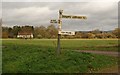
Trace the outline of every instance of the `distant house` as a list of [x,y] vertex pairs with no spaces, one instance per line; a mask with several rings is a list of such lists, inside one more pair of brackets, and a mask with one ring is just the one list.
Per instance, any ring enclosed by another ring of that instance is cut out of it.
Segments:
[[18,32],[17,38],[25,38],[23,39],[31,38],[29,39],[33,38],[33,33],[29,32]]

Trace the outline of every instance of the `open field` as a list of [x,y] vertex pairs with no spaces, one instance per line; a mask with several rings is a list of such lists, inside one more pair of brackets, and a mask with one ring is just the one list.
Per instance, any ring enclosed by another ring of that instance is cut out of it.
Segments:
[[[119,47],[118,44],[118,40],[116,39],[105,39],[107,40],[103,39],[104,40],[100,39],[62,39],[61,42],[61,49],[63,50],[67,49],[72,50],[97,50],[112,51],[118,51],[118,48]],[[33,45],[43,47],[43,48],[46,47],[54,48],[55,49],[57,45],[57,40],[55,39],[33,39],[31,40],[27,39],[29,40],[11,39],[5,39],[1,42],[3,42],[3,47],[5,43],[5,45],[8,45],[12,44],[16,45],[19,44],[17,45],[21,45],[21,41],[22,43],[22,45]]]
[[30,40],[16,39],[13,40],[9,39],[5,39],[3,40],[2,41],[3,60],[3,73],[55,73],[86,73],[98,71],[99,69],[112,66],[116,66],[117,64],[117,58],[115,57],[103,55],[93,54],[89,53],[79,52],[73,51],[76,50],[98,50],[113,51],[117,51],[118,49],[118,40],[88,40],[84,39],[80,40],[79,39],[73,40],[61,40],[61,45],[62,51],[61,55],[57,56],[56,53],[56,46],[57,40],[53,39],[52,40],[46,39],[40,39],[42,40],[34,39]]

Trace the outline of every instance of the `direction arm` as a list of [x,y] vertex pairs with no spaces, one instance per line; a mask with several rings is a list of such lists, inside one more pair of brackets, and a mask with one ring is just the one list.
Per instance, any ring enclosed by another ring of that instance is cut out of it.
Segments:
[[62,18],[66,18],[73,19],[87,19],[87,17],[85,16],[80,16],[68,15],[62,15]]

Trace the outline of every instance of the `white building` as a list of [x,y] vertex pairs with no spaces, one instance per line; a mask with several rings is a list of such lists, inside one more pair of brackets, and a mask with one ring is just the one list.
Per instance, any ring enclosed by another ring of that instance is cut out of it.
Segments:
[[19,32],[17,36],[17,38],[26,38],[24,39],[29,38],[33,38],[33,33],[25,32]]

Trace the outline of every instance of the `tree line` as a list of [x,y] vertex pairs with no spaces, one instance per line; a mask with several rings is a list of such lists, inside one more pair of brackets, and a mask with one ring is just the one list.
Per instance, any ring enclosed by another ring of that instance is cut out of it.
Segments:
[[[47,27],[42,26],[36,27],[26,25],[24,26],[20,26],[6,27],[2,27],[2,38],[17,38],[18,33],[21,32],[29,32],[33,33],[34,38],[38,38],[39,39],[43,38],[52,39],[56,39],[57,37],[57,33],[58,33],[57,29],[54,25],[50,25]],[[61,38],[69,39],[73,39],[77,38],[75,39],[79,38],[77,39],[81,38],[85,38],[92,39],[97,38],[101,39],[106,38],[119,38],[119,36],[120,28],[115,28],[114,30],[110,31],[101,31],[98,29],[90,31],[77,31],[76,30],[75,35],[71,36],[67,35],[62,35]]]
[[2,38],[17,38],[18,33],[20,32],[33,33],[34,38],[57,38],[57,27],[56,29],[54,25],[49,25],[47,28],[43,26],[35,27],[26,25],[24,26],[20,26],[6,27],[2,27]]

